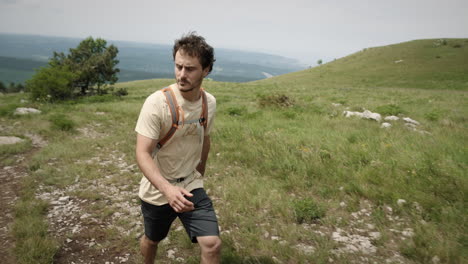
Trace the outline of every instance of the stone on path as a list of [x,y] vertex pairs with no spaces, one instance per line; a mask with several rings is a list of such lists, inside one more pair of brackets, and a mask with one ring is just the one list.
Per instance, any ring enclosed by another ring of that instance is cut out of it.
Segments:
[[15,115],[19,115],[34,114],[40,114],[41,112],[40,110],[33,108],[16,108],[15,112],[14,113]]
[[15,144],[24,141],[23,139],[17,137],[11,136],[0,136],[0,145],[6,145]]

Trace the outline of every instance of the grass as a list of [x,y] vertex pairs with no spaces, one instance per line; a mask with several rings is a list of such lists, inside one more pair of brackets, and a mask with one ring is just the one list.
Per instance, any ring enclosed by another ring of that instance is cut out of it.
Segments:
[[[275,259],[284,263],[326,263],[331,259],[336,263],[384,262],[398,252],[407,263],[427,263],[437,257],[441,263],[462,263],[466,257],[466,221],[467,166],[467,98],[465,77],[453,72],[448,60],[439,65],[449,69],[439,73],[447,79],[427,78],[427,65],[395,79],[388,78],[389,67],[396,67],[393,61],[407,55],[402,63],[420,63],[410,50],[415,45],[420,45],[423,58],[431,59],[431,51],[436,51],[441,60],[453,53],[453,63],[462,68],[466,65],[454,55],[467,50],[463,40],[459,40],[461,48],[453,48],[454,40],[447,40],[447,45],[431,46],[434,41],[415,42],[368,50],[307,71],[245,84],[214,82],[205,82],[205,88],[217,98],[218,108],[205,184],[217,210],[224,243],[222,263],[274,263]],[[52,105],[28,103],[44,111],[34,118],[9,115],[15,105],[26,95],[9,95],[0,97],[1,120],[9,124],[17,123],[16,135],[34,131],[50,142],[28,161],[31,172],[27,178],[18,208],[31,208],[31,213],[17,208],[16,222],[17,254],[26,258],[19,263],[26,263],[40,252],[45,255],[35,263],[51,263],[60,240],[43,231],[48,228],[44,216],[47,206],[34,199],[37,185],[63,189],[78,182],[82,188],[68,195],[96,203],[85,210],[107,222],[119,208],[113,205],[122,198],[137,207],[136,190],[141,175],[136,171],[122,172],[119,163],[134,164],[135,124],[140,108],[147,95],[173,82],[169,80],[146,80],[115,85],[127,88],[129,95],[121,98],[104,97]],[[371,241],[377,248],[377,253],[369,256],[358,252],[333,253],[343,246],[330,237],[339,228],[351,233],[366,230],[368,224],[381,233],[380,238]],[[421,133],[407,129],[401,120],[394,122],[390,129],[381,129],[377,122],[343,117],[342,112],[347,109],[358,111],[365,109],[387,115],[407,116],[420,122],[419,129],[429,133]],[[171,263],[164,250],[178,248],[177,255],[183,257],[187,263],[199,263],[199,249],[188,241],[184,231],[172,230],[167,244],[159,248],[163,263]],[[123,233],[116,229],[108,229],[104,245],[117,244],[117,251],[138,255],[138,244],[132,232]],[[377,71],[369,71],[365,82],[361,78],[358,65],[375,63],[374,58],[391,58],[392,63]],[[4,156],[29,150],[30,143],[9,148],[1,147]],[[91,189],[97,181],[116,188],[120,194],[115,196],[107,189]],[[114,227],[132,231],[131,220],[122,219],[114,223]],[[73,129],[55,129],[54,120],[67,121]],[[84,127],[96,132],[97,137],[85,137],[81,131]],[[411,228],[415,235],[402,239],[403,228]],[[300,245],[313,247],[315,251],[307,253],[300,249]],[[32,231],[23,221],[35,223]],[[398,206],[397,199],[404,199],[406,203]],[[122,194],[133,190],[134,194],[127,197]],[[365,208],[370,214],[360,213]]]

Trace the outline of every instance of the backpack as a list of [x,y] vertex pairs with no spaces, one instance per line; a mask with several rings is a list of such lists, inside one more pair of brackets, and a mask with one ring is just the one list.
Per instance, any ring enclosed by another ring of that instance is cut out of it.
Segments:
[[202,106],[202,111],[199,119],[190,120],[186,121],[180,121],[179,106],[177,102],[176,97],[171,87],[166,87],[161,90],[165,96],[171,113],[172,119],[172,123],[171,127],[164,137],[157,143],[155,151],[154,150],[153,155],[157,153],[172,137],[180,126],[185,124],[189,124],[198,123],[203,127],[206,134],[206,132],[208,121],[208,107],[206,94],[203,88],[201,88]]

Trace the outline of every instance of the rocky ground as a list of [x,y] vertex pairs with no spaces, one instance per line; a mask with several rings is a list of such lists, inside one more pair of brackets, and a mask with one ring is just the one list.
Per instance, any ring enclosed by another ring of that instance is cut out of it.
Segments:
[[[49,234],[58,241],[60,246],[53,263],[140,263],[139,253],[124,249],[135,248],[128,243],[136,244],[143,231],[142,219],[137,196],[138,184],[122,184],[122,177],[130,175],[139,178],[140,174],[136,164],[127,164],[125,154],[116,150],[102,151],[102,155],[83,160],[76,160],[75,164],[98,166],[104,177],[92,180],[82,179],[77,176],[73,183],[62,189],[49,186],[39,186],[36,194],[37,198],[47,201],[50,205],[46,218],[49,224]],[[392,227],[388,230],[378,230],[373,221],[371,215],[378,208],[369,201],[362,201],[358,209],[343,219],[339,218],[335,227],[316,224],[303,224],[299,227],[306,233],[312,233],[331,240],[337,245],[330,254],[338,259],[348,254],[354,257],[349,263],[411,263],[398,252],[398,242],[411,238],[413,232],[407,220],[395,215],[392,208],[386,206],[384,210],[386,220],[390,222]],[[15,242],[11,235],[11,224],[13,220],[13,207],[18,196],[20,179],[28,173],[26,161],[37,149],[47,144],[37,135],[26,135],[33,141],[34,150],[15,156],[16,164],[0,169],[0,202],[0,208],[4,213],[0,215],[0,257],[1,263],[11,264],[15,263],[11,250]],[[284,246],[293,247],[307,255],[315,252],[314,244],[303,241],[292,243],[274,234],[274,226],[269,226],[262,239],[273,240]],[[169,240],[165,240],[164,244],[169,245],[167,251],[159,253],[167,258],[162,263],[184,263],[184,252],[176,246],[171,245]],[[95,138],[102,136],[91,127],[80,129],[81,136]],[[221,233],[226,236],[237,231],[235,229],[224,228]],[[331,210],[344,210],[348,205],[343,201],[339,207]],[[175,232],[184,232],[179,223],[173,227]],[[387,238],[384,243],[379,242],[383,232]],[[51,160],[48,165],[53,167],[56,160]],[[334,258],[330,257],[329,262],[334,263]],[[281,263],[275,256],[271,258]],[[402,200],[400,204],[407,203]]]

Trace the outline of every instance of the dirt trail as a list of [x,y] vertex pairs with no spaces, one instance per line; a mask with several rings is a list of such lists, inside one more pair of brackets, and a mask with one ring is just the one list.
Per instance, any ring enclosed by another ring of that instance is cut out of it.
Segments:
[[15,155],[16,164],[0,168],[0,228],[0,263],[7,264],[11,264],[16,263],[13,251],[15,243],[12,233],[12,226],[14,218],[14,205],[19,196],[20,184],[21,178],[27,175],[27,170],[24,161],[26,156],[30,156],[35,151],[32,150],[26,153]]

